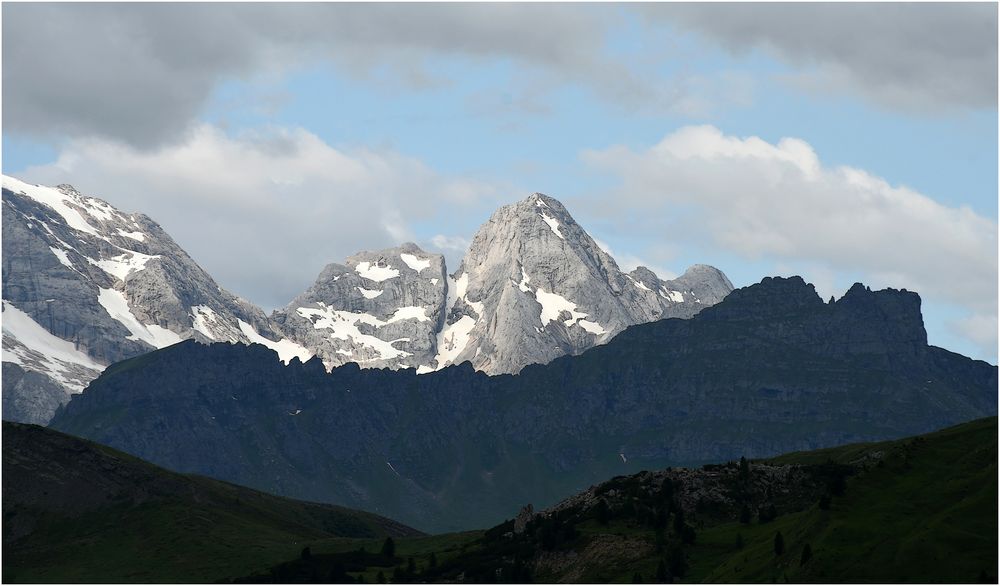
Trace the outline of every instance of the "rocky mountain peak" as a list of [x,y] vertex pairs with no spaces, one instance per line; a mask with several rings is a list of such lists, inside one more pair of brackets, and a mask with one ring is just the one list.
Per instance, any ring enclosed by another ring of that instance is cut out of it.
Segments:
[[635,282],[653,290],[660,285],[660,278],[651,270],[644,266],[637,266],[629,275]]
[[79,392],[108,364],[183,341],[257,343],[275,351],[284,363],[293,359],[329,369],[351,363],[364,367],[415,368],[422,373],[469,361],[471,366],[490,374],[518,372],[522,367],[603,344],[628,326],[668,317],[689,317],[722,299],[733,288],[724,275],[709,267],[693,267],[677,280],[664,281],[645,268],[626,275],[558,200],[539,193],[498,209],[477,232],[458,270],[449,276],[443,255],[430,253],[411,242],[380,250],[364,251],[325,266],[313,285],[270,318],[254,305],[225,291],[153,221],[140,213],[123,213],[103,200],[83,195],[67,183],[54,188],[3,178],[3,288],[5,385],[4,413],[18,420],[44,423],[69,392]]
[[460,267],[453,277],[456,285],[454,300],[450,297],[446,328],[460,325],[462,346],[448,357],[450,364],[468,360],[478,369],[491,373],[514,373],[530,363],[545,362],[564,354],[575,354],[597,344],[604,343],[626,327],[666,317],[689,317],[720,299],[733,288],[724,276],[708,275],[711,285],[707,289],[698,270],[691,274],[686,282],[664,281],[645,268],[627,276],[558,200],[537,192],[523,200],[499,208],[477,232]]
[[920,347],[926,345],[927,337],[922,318],[921,300],[918,294],[904,289],[900,290],[890,288],[874,291],[860,283],[855,283],[842,298],[836,301],[834,306],[856,323],[855,330],[873,330],[870,334],[893,340],[897,343]]
[[[527,249],[532,249],[540,258],[559,257],[569,253],[592,264],[614,264],[613,260],[599,248],[590,236],[583,230],[564,206],[558,200],[536,192],[528,198],[500,207],[475,234],[463,264],[470,270],[477,269],[494,261],[504,261],[493,256],[499,249],[509,253],[518,254]],[[502,262],[505,266],[510,263]]]
[[825,305],[812,284],[807,283],[799,276],[787,277],[766,277],[759,283],[733,291],[730,295],[731,303],[721,304],[713,309],[711,315],[718,317],[728,317],[729,313],[735,312],[745,319],[754,318],[765,318],[770,315],[786,314],[790,309],[799,308],[806,310]]
[[83,195],[67,183],[54,188],[30,184],[7,176],[3,178],[3,307],[4,413],[8,418],[45,424],[57,405],[68,400],[68,393],[79,392],[108,364],[191,338],[201,341],[269,341],[260,334],[270,334],[265,315],[257,308],[225,291],[174,242],[159,225],[140,214],[125,213],[97,198]]
[[809,337],[801,332],[785,330],[782,334],[790,345],[802,348],[810,346],[823,348],[825,352],[869,355],[874,360],[913,358],[928,344],[921,314],[919,296],[913,292],[891,289],[875,291],[860,283],[854,284],[842,298],[832,303],[824,303],[813,286],[798,276],[788,277],[766,277],[759,283],[733,291],[724,301],[701,314],[703,319],[725,321],[756,322],[758,331],[770,331],[789,315],[808,316],[824,324]]
[[448,284],[444,256],[428,253],[413,243],[405,243],[397,247],[373,251],[363,251],[349,257],[342,263],[332,263],[326,266],[314,284],[282,310],[272,316],[277,325],[292,338],[315,352],[329,369],[352,361],[368,367],[418,367],[432,361],[435,355],[437,332],[442,322]]

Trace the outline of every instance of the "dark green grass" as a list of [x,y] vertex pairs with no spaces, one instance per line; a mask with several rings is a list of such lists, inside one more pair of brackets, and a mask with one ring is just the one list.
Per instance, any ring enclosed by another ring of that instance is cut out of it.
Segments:
[[[112,449],[40,427],[4,423],[4,507],[3,582],[214,582],[258,572],[298,555],[308,543],[340,543],[355,538],[374,540],[385,537],[420,534],[415,530],[370,513],[333,506],[283,498],[209,478],[173,473]],[[56,497],[67,486],[71,494],[94,493],[89,483],[100,485],[96,492],[107,500],[95,505],[92,497],[80,508],[72,498]],[[30,495],[48,495],[51,490],[54,496],[37,499]]]
[[[915,438],[789,454],[768,461],[772,463],[817,465],[832,462],[854,466],[859,471],[848,479],[845,494],[833,497],[828,511],[814,505],[767,522],[707,524],[692,519],[698,528],[695,544],[683,546],[688,568],[682,582],[973,582],[984,576],[997,579],[997,418],[989,418]],[[384,536],[361,539],[330,536],[339,527],[319,524],[311,505],[277,498],[274,506],[265,494],[263,503],[248,502],[242,507],[195,506],[179,502],[101,511],[90,517],[45,519],[36,534],[11,553],[4,548],[4,580],[48,582],[209,582],[266,573],[281,563],[302,565],[301,550],[308,545],[321,575],[328,571],[323,560],[362,549],[374,553],[381,550]],[[637,572],[645,582],[652,582],[664,553],[655,553],[653,531],[629,520],[613,519],[606,525],[591,519],[576,524],[577,538],[562,550],[576,552],[576,581],[628,583]],[[432,552],[438,567],[496,559],[481,531],[396,539],[396,558],[392,563],[368,566],[349,575],[373,583],[380,571],[391,582],[394,568],[404,568],[412,556],[419,575],[428,569]],[[590,558],[589,544],[617,539],[639,540],[648,544],[648,554],[638,559]],[[780,530],[785,542],[784,554],[775,556],[774,537]],[[535,580],[560,580],[560,574],[536,573]],[[808,542],[813,553],[810,561],[801,563],[802,550]],[[230,485],[195,477],[195,481],[238,490]]]
[[[997,418],[987,418],[919,437],[890,442],[853,445],[781,456],[768,462],[790,464],[821,464],[831,461],[865,468],[848,480],[845,495],[832,498],[829,510],[820,510],[818,503],[805,510],[780,516],[769,523],[727,523],[698,529],[696,543],[685,548],[688,570],[682,582],[768,583],[773,582],[974,582],[983,576],[997,580]],[[609,563],[591,564],[584,573],[584,581],[630,582],[636,572],[647,582],[653,581],[662,554],[653,554],[620,569]],[[604,527],[590,520],[577,526],[582,535],[644,536],[650,545],[654,538],[648,529],[617,519]],[[785,542],[784,554],[776,557],[773,540],[780,530]],[[801,564],[802,550],[808,542],[812,551],[811,559]],[[867,456],[881,452],[881,464]]]
[[[989,578],[997,576],[997,419],[992,417],[917,438],[877,444],[855,445],[783,456],[772,461],[786,463],[857,462],[866,454],[881,451],[883,464],[870,467],[848,481],[846,494],[832,499],[831,508],[825,511],[817,507],[783,516],[768,524],[726,524],[703,531],[691,552],[692,580],[722,582],[973,582],[984,572]],[[779,530],[785,539],[785,554],[776,557],[772,543]],[[808,563],[800,564],[802,550],[807,542],[814,553]],[[744,548],[735,550],[736,533],[742,533]]]

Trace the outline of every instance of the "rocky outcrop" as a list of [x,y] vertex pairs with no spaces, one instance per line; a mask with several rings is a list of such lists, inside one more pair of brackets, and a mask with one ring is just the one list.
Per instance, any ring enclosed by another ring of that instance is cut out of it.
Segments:
[[68,400],[66,388],[50,377],[37,371],[25,370],[18,364],[11,362],[4,362],[2,368],[2,384],[3,388],[2,407],[4,420],[45,425],[56,410]]
[[527,525],[536,517],[536,513],[534,512],[533,505],[529,504],[521,508],[514,520],[513,530],[514,534],[519,534],[523,533]]

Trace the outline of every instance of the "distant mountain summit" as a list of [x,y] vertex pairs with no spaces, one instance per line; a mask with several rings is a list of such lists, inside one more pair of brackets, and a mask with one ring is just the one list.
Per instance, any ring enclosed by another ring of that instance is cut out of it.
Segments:
[[663,281],[644,266],[627,275],[573,218],[559,201],[537,192],[523,201],[500,208],[477,232],[464,259],[454,277],[455,293],[450,298],[443,340],[453,342],[439,357],[438,367],[467,360],[488,373],[515,373],[528,364],[544,363],[564,354],[577,354],[590,347],[604,343],[629,326],[669,317],[690,317],[703,308],[715,304],[732,290],[732,285],[719,270],[702,265],[691,269],[677,281]]
[[156,222],[141,214],[124,213],[102,200],[83,195],[69,185],[45,187],[3,177],[3,406],[6,419],[45,424],[57,407],[95,378],[109,364],[182,341],[259,343],[273,349],[283,362],[319,357],[328,370],[352,361],[366,368],[413,368],[422,374],[466,361],[489,374],[515,373],[528,364],[542,363],[604,343],[628,326],[668,317],[689,317],[724,298],[733,288],[724,274],[713,268],[698,264],[674,281],[663,281],[643,266],[626,275],[555,199],[539,194],[499,209],[477,233],[458,271],[449,276],[443,255],[428,253],[411,243],[384,250],[361,252],[324,268],[314,284],[285,307],[267,317],[260,308],[222,289]]
[[313,351],[330,368],[354,361],[366,367],[413,368],[433,362],[437,351],[437,336],[444,318],[443,314],[449,286],[443,255],[426,253],[412,242],[397,247],[373,252],[364,251],[349,257],[343,264],[333,263],[326,266],[313,285],[284,308],[271,315],[274,323],[291,338]]
[[106,365],[190,338],[204,342],[265,342],[261,333],[271,335],[268,319],[260,309],[224,290],[180,248],[160,226],[145,215],[121,212],[103,200],[82,195],[69,184],[52,188],[28,184],[6,176],[3,180],[3,410],[5,419],[45,424],[58,405],[68,400],[68,393],[81,391]]
[[675,281],[663,281],[643,266],[626,275],[556,199],[536,193],[522,201],[499,208],[479,230],[458,270],[449,276],[443,255],[427,253],[411,242],[391,249],[362,252],[327,266],[308,290],[272,316],[275,327],[297,343],[315,352],[329,369],[352,361],[364,367],[413,368],[422,374],[467,361],[488,374],[516,373],[528,364],[545,363],[559,356],[577,353],[607,341],[628,326],[668,317],[689,317],[723,299],[733,288],[724,274],[712,267],[697,264]]

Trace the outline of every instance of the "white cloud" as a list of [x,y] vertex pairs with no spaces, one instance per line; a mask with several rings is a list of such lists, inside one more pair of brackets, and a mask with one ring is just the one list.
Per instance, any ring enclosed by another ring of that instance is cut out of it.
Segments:
[[451,251],[463,254],[466,252],[470,244],[470,240],[461,236],[451,236],[439,234],[431,237],[431,242],[433,246],[442,251]]
[[991,314],[974,314],[957,320],[951,324],[952,331],[961,336],[966,338],[979,345],[989,355],[995,356],[997,352],[998,317],[996,313]]
[[[756,137],[743,138],[725,135],[711,125],[680,128],[649,149],[638,151],[619,146],[582,154],[588,164],[612,172],[622,180],[616,194],[619,209],[643,209],[649,224],[635,226],[657,234],[670,228],[676,239],[706,239],[716,246],[749,259],[769,258],[778,261],[804,261],[836,271],[865,274],[874,283],[910,288],[933,300],[956,304],[974,313],[997,318],[997,223],[964,207],[949,207],[904,186],[895,186],[859,168],[824,166],[808,142],[788,137],[773,144]],[[687,210],[682,221],[670,223],[666,208]],[[991,338],[996,345],[995,327]]]
[[201,125],[188,134],[183,142],[149,152],[111,141],[83,140],[68,143],[54,164],[26,169],[21,179],[44,184],[71,183],[83,192],[106,200],[126,211],[146,213],[161,225],[196,260],[226,288],[268,307],[283,306],[312,282],[326,263],[340,261],[359,250],[392,246],[414,238],[410,226],[477,201],[477,188],[492,194],[491,188],[466,180],[452,180],[441,176],[417,160],[389,151],[337,150],[305,130],[276,128],[230,136],[213,126]]
[[632,254],[628,253],[624,253],[616,254],[605,241],[594,238],[595,242],[604,252],[613,257],[621,269],[626,272],[631,272],[640,266],[646,267],[663,280],[669,280],[677,278],[677,273],[671,270],[650,262]]
[[[4,9],[4,128],[38,137],[102,136],[150,149],[175,139],[195,121],[214,88],[223,80],[275,77],[299,67],[320,64],[333,67],[347,75],[376,84],[416,89],[449,83],[427,61],[441,57],[472,64],[501,59],[552,78],[581,82],[601,94],[630,94],[646,84],[626,66],[602,55],[609,22],[614,20],[614,9],[535,4],[433,4],[323,3],[231,4],[189,3],[41,4],[14,5]],[[178,42],[177,31],[184,30],[183,42]]]
[[897,3],[852,2],[842,3],[671,3],[645,3],[636,8],[648,16],[714,39],[737,56],[759,49],[796,68],[790,79],[794,84],[827,96],[831,93],[850,93],[890,108],[939,115],[944,111],[962,108],[997,108],[997,5],[993,3],[941,3],[937,2]]

